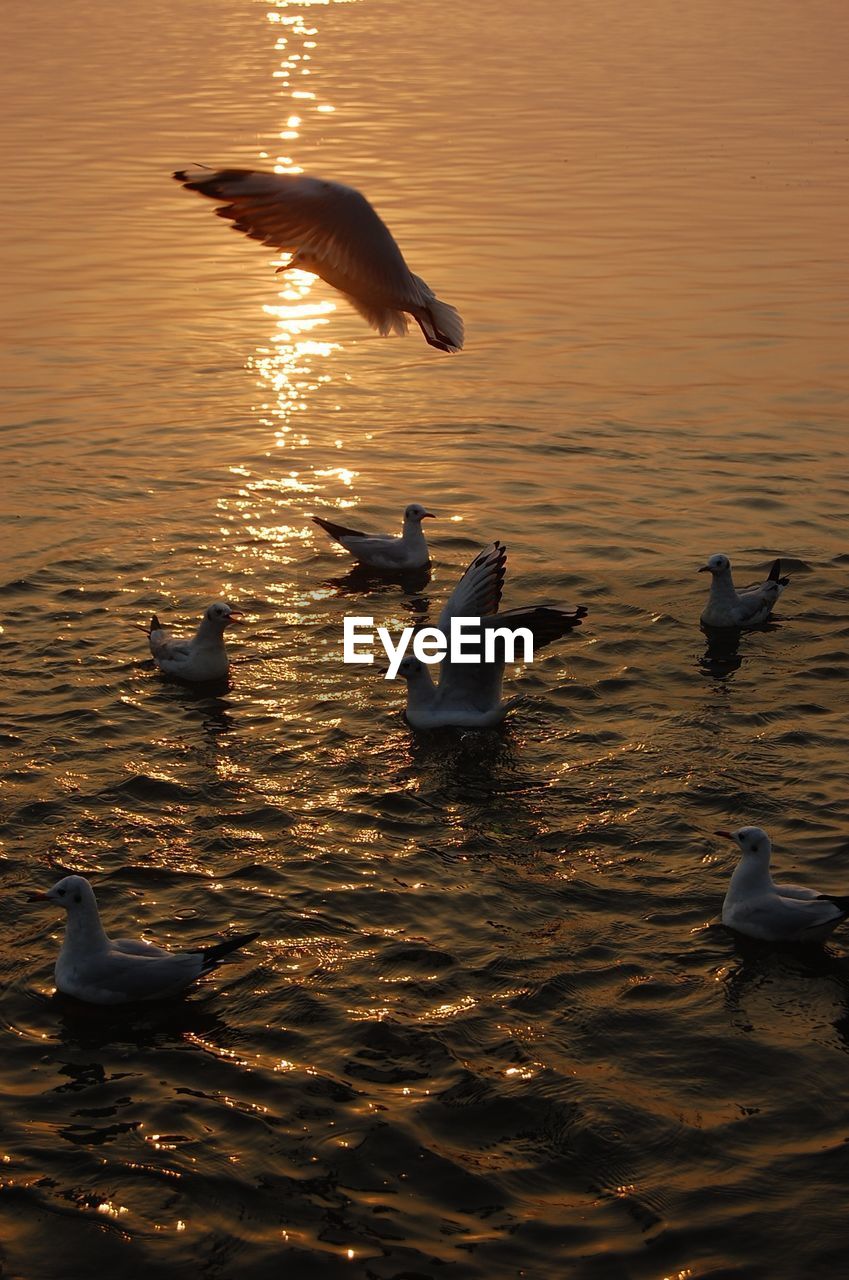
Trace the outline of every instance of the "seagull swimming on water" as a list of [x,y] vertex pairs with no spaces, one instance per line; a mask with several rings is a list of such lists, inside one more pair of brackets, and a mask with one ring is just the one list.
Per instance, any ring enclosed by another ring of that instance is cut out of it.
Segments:
[[412,503],[405,508],[401,535],[371,535],[337,524],[318,516],[311,518],[361,564],[380,571],[409,571],[427,567],[430,562],[429,550],[422,526],[422,520],[436,517],[418,503]]
[[757,627],[768,620],[778,598],[791,580],[781,576],[781,559],[775,560],[765,581],[761,584],[737,591],[732,580],[730,559],[722,554],[715,554],[697,571],[711,573],[711,585],[707,604],[701,615],[701,624],[709,628],[726,628],[747,629]]
[[193,638],[186,640],[175,639],[167,629],[163,627],[156,615],[151,616],[150,628],[141,628],[148,633],[151,653],[157,666],[167,675],[195,683],[211,683],[226,678],[229,671],[229,660],[224,641],[224,631],[230,625],[241,621],[244,615],[225,602],[217,602],[208,607]]
[[449,353],[463,349],[464,325],[456,309],[438,299],[428,285],[410,271],[394,238],[367,199],[358,191],[342,184],[300,174],[282,174],[246,169],[209,170],[200,167],[175,172],[173,177],[189,189],[221,202],[216,213],[248,236],[274,248],[293,253],[290,261],[278,270],[299,269],[316,274],[341,293],[380,335],[407,333],[409,315],[414,318],[429,345]]
[[[502,703],[502,685],[505,663],[504,643],[498,642],[495,661],[468,664],[452,662],[447,655],[441,662],[438,681],[435,685],[428,666],[412,654],[403,658],[397,671],[407,682],[406,718],[413,729],[433,729],[442,727],[483,728],[497,725],[520,699],[516,697]],[[446,603],[439,618],[438,629],[448,638],[453,618],[480,618],[481,633],[501,627],[511,630],[523,627],[532,631],[534,650],[550,643],[580,625],[587,611],[583,605],[571,610],[542,606],[519,607],[498,614],[506,571],[507,549],[497,540],[476,556],[465,572]]]
[[722,923],[736,932],[767,941],[823,942],[849,914],[849,896],[832,896],[799,886],[775,884],[770,873],[771,842],[766,832],[758,827],[746,826],[734,832],[719,830],[714,834],[737,842],[742,857],[733,874],[722,907]]
[[172,952],[143,940],[110,939],[103,929],[94,892],[88,880],[79,875],[68,875],[45,893],[30,894],[30,901],[47,901],[67,910],[65,937],[55,965],[55,984],[59,992],[92,1004],[111,1005],[165,998],[177,994],[214,969],[232,953],[257,938],[259,933],[242,934],[194,952]]

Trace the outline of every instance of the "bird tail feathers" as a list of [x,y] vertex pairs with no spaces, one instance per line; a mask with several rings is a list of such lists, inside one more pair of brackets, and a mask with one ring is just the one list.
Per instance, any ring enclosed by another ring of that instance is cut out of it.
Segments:
[[333,540],[339,541],[343,538],[360,538],[365,536],[361,531],[357,531],[330,521],[318,516],[313,516],[312,520],[327,533]]
[[158,657],[169,638],[169,634],[163,627],[157,615],[153,614],[151,617],[149,629],[141,628],[147,631],[151,653],[154,657]]
[[779,587],[783,588],[789,585],[790,580],[789,577],[781,577],[781,559],[776,559],[773,563],[770,569],[767,581],[776,583]]
[[818,898],[827,900],[834,904],[844,914],[849,915],[849,896],[839,896],[824,894],[819,894]]
[[427,342],[438,349],[454,353],[462,349],[464,342],[464,324],[458,312],[453,306],[433,297],[429,302],[414,314]]
[[202,950],[203,964],[202,973],[207,973],[221,963],[235,951],[248,944],[260,936],[258,932],[253,932],[234,936]]

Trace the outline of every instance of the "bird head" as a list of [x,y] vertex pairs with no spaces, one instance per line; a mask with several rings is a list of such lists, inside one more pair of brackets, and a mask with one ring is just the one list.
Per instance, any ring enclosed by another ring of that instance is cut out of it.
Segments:
[[205,616],[206,620],[214,626],[224,629],[232,623],[240,623],[244,616],[242,612],[234,609],[226,602],[216,602],[208,607]]
[[412,678],[424,669],[424,664],[412,654],[408,654],[402,660],[398,668],[398,674],[403,678],[407,680]]
[[707,563],[700,568],[697,572],[708,572],[714,575],[718,574],[730,569],[730,559],[721,552],[711,556]]
[[96,904],[94,892],[88,880],[81,876],[75,875],[69,875],[60,880],[50,889],[43,893],[34,893],[29,895],[29,901],[33,902],[48,901],[66,909],[70,913],[84,905]]
[[404,513],[404,517],[405,521],[420,524],[424,518],[436,518],[433,514],[416,502],[407,506]]
[[734,832],[723,830],[717,830],[714,834],[732,840],[737,843],[744,858],[749,858],[769,862],[771,851],[771,842],[769,837],[763,829],[755,826],[746,826]]

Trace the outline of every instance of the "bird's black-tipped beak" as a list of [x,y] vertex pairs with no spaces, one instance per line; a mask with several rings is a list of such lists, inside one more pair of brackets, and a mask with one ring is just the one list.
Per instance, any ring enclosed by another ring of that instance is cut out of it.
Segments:
[[240,611],[233,610],[228,617],[228,623],[235,623],[240,624],[244,622],[245,615]]
[[423,512],[421,519],[430,518],[437,518],[434,513],[428,512]]
[[50,901],[48,894],[43,892],[41,893],[29,893],[27,896],[27,901],[32,902]]
[[712,834],[732,840],[736,839],[735,838],[734,834],[726,830],[719,829],[721,830],[717,830]]
[[707,572],[711,571],[709,565],[703,565],[698,570],[699,573]]

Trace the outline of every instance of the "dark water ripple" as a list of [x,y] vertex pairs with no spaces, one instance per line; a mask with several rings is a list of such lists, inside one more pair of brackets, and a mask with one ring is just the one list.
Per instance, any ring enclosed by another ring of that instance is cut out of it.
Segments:
[[[729,865],[708,834],[714,825],[755,814],[777,831],[779,864],[824,884],[840,884],[847,814],[843,791],[846,721],[823,693],[841,674],[845,599],[826,561],[800,564],[796,603],[801,614],[809,577],[820,583],[817,628],[787,615],[771,630],[744,638],[739,668],[720,678],[702,670],[695,586],[684,611],[666,612],[679,588],[675,574],[636,574],[638,604],[617,608],[626,583],[611,572],[587,627],[524,676],[530,701],[501,733],[411,736],[397,713],[397,692],[370,674],[339,691],[318,650],[235,664],[231,689],[215,698],[167,684],[152,671],[125,619],[150,607],[148,599],[101,603],[115,563],[101,557],[56,567],[29,592],[28,616],[9,617],[5,722],[15,769],[5,777],[3,926],[13,946],[5,955],[7,1209],[14,1214],[15,1250],[36,1259],[31,1275],[51,1275],[39,1238],[59,1213],[71,1272],[92,1257],[135,1274],[163,1264],[178,1268],[200,1258],[207,1275],[264,1275],[285,1260],[295,1275],[343,1275],[351,1249],[365,1276],[539,1274],[577,1266],[586,1275],[650,1275],[684,1255],[722,1275],[717,1230],[768,1234],[801,1203],[816,1227],[806,1266],[834,1257],[841,1234],[822,1205],[823,1186],[846,1176],[840,1130],[849,1120],[836,1081],[845,1069],[849,974],[838,950],[817,960],[736,946],[715,921]],[[235,927],[262,931],[249,962],[225,971],[219,982],[169,1007],[106,1015],[45,996],[55,927],[23,906],[24,890],[55,875],[51,863],[93,875],[107,914],[181,946]],[[233,650],[284,649],[267,603]],[[329,593],[310,618],[317,635],[331,638],[339,599]],[[87,590],[70,618],[60,603],[81,579]],[[394,617],[398,597],[378,591],[370,603]],[[593,596],[592,574],[578,574],[576,599]],[[313,568],[305,562],[292,585],[305,590]],[[530,573],[537,590],[556,586],[544,572]],[[72,636],[85,634],[95,671]],[[31,638],[42,646],[34,681]]]

